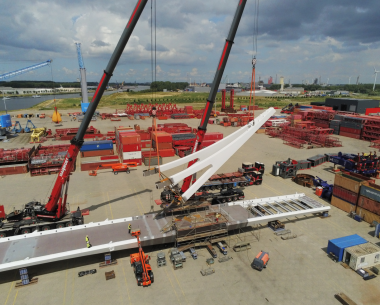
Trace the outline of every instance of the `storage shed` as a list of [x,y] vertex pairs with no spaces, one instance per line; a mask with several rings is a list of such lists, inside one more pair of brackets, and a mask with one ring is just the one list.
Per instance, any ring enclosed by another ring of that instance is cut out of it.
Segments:
[[336,257],[337,261],[342,261],[343,257],[344,251],[346,248],[356,246],[362,244],[369,243],[365,239],[356,234],[348,236],[330,240],[328,242],[327,253],[332,256]]
[[326,98],[325,102],[325,106],[333,107],[333,110],[346,111],[360,113],[365,114],[367,108],[374,108],[379,107],[380,100],[364,99],[342,98]]
[[344,251],[343,261],[348,265],[355,271],[361,268],[368,268],[378,264],[380,264],[380,247],[374,244],[368,242],[364,244],[354,246],[346,248]]

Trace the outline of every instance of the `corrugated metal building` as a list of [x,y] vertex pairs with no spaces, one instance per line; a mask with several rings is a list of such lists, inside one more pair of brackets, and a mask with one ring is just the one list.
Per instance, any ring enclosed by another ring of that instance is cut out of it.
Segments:
[[361,268],[368,268],[378,264],[380,264],[380,247],[374,244],[370,243],[366,243],[364,244],[358,245],[346,248],[344,251],[343,261],[348,265],[355,271]]
[[333,110],[344,111],[348,111],[353,112],[360,113],[364,114],[367,108],[374,108],[379,107],[380,102],[379,100],[365,99],[342,98],[341,98],[326,98],[325,102],[325,106],[333,107]]

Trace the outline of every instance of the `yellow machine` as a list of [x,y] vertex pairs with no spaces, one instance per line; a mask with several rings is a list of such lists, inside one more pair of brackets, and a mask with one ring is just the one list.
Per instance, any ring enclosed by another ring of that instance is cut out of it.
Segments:
[[40,142],[40,137],[42,137],[46,135],[46,127],[42,127],[44,128],[36,128],[32,129],[31,140],[31,142]]

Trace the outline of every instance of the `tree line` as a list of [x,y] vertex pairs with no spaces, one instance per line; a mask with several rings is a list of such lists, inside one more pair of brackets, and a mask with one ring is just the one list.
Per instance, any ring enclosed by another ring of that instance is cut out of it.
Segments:
[[169,91],[184,90],[189,84],[186,82],[179,82],[161,81],[151,82],[150,89],[153,91],[162,91],[165,89],[167,89]]

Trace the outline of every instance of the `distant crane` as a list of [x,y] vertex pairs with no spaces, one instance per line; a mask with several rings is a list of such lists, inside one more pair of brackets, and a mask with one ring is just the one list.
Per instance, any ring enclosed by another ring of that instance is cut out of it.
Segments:
[[25,73],[51,64],[52,62],[52,60],[47,60],[47,61],[24,68],[11,72],[10,72],[0,75],[0,80],[3,80],[11,78]]
[[359,83],[360,74],[357,78],[356,85],[360,84]]
[[375,79],[374,82],[373,91],[375,91],[375,87],[376,83],[377,73],[379,73],[380,71],[377,71],[375,67],[374,68]]
[[87,85],[86,76],[86,69],[85,69],[83,60],[80,45],[82,44],[78,43],[75,43],[76,45],[79,66],[81,78],[81,86],[82,98],[81,109],[84,114],[87,110],[89,106],[88,97]]
[[[51,64],[53,62],[50,59],[45,62],[44,62],[37,64],[24,68],[12,72],[8,72],[4,74],[0,75],[0,81],[3,80],[5,80],[28,72],[33,70],[38,69]],[[4,105],[6,113],[7,113],[6,105],[5,101],[6,99],[4,96],[4,90],[3,93],[3,97]]]

